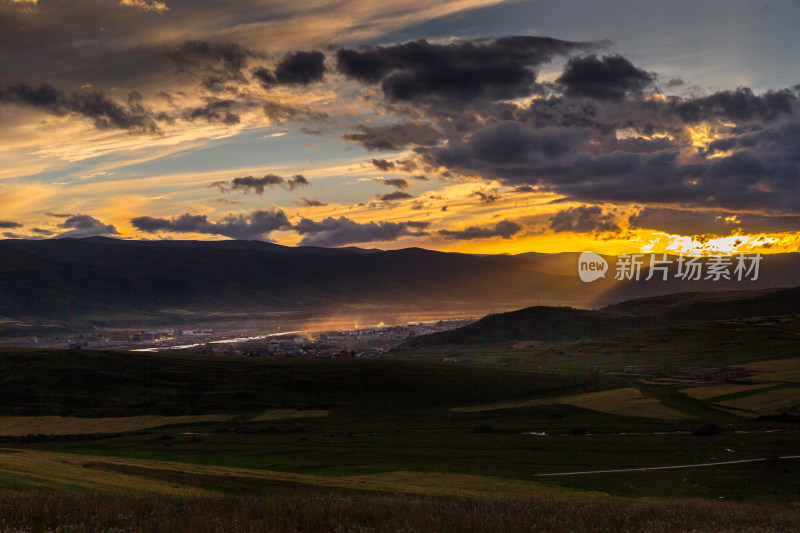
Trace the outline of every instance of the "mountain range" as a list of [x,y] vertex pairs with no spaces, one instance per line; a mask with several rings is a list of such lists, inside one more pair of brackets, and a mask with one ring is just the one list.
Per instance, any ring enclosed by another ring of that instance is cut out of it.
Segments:
[[[133,313],[156,313],[166,310],[253,313],[292,311],[320,314],[355,308],[411,312],[415,311],[482,314],[540,305],[566,305],[591,309],[640,297],[692,291],[745,290],[800,286],[800,253],[767,255],[762,258],[758,280],[689,281],[675,278],[671,270],[667,282],[656,276],[645,282],[646,267],[639,280],[615,280],[612,266],[604,279],[584,284],[577,275],[578,253],[499,255],[451,253],[415,248],[388,251],[354,248],[289,247],[261,241],[135,241],[98,237],[80,239],[0,240],[0,316],[18,319],[106,320]],[[603,256],[613,266],[614,257]]]

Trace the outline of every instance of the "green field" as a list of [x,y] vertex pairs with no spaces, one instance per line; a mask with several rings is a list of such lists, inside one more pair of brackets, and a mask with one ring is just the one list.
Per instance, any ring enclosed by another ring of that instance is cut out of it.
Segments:
[[[0,358],[0,507],[20,494],[43,494],[66,506],[72,493],[110,492],[108,505],[142,505],[157,496],[170,510],[190,505],[219,507],[238,514],[249,497],[271,506],[297,498],[295,509],[314,507],[315,498],[333,498],[348,510],[344,522],[360,515],[350,507],[355,501],[391,502],[384,512],[396,522],[375,522],[375,531],[409,528],[398,509],[410,507],[440,516],[439,530],[446,531],[460,520],[434,508],[515,510],[514,527],[531,526],[518,506],[540,508],[562,522],[539,530],[574,530],[590,520],[577,509],[631,511],[629,530],[658,530],[651,517],[678,508],[687,521],[702,514],[697,531],[765,529],[764,513],[775,515],[772,523],[792,524],[800,498],[800,460],[782,459],[673,470],[640,469],[786,456],[796,454],[800,425],[789,420],[763,421],[749,414],[719,408],[714,401],[741,390],[719,390],[709,397],[691,396],[676,386],[655,385],[632,378],[576,370],[588,363],[541,371],[529,364],[530,353],[506,351],[507,365],[495,361],[458,364],[425,361],[426,355],[409,353],[373,360],[237,358],[176,354],[6,350]],[[542,477],[546,474],[618,469],[637,471]],[[758,363],[772,372],[791,371],[781,362]],[[731,514],[718,523],[707,514],[714,510]],[[575,509],[573,516],[556,518],[559,507]],[[712,425],[720,430],[704,436],[700,428]],[[748,505],[731,508],[722,503],[730,500]]]

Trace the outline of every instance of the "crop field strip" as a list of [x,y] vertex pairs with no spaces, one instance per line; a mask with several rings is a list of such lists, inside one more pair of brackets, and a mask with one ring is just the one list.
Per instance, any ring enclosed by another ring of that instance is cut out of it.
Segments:
[[[122,433],[171,425],[197,423],[222,422],[238,419],[247,418],[229,414],[210,414],[202,415],[167,416],[147,415],[124,417],[107,417],[89,418],[50,416],[38,416],[22,417],[10,416],[0,417],[0,436],[101,434]],[[328,410],[271,409],[249,419],[254,422],[324,417],[328,415]]]
[[752,412],[757,415],[771,413],[779,413],[784,406],[800,404],[800,387],[784,387],[781,388],[743,397],[720,402],[717,404],[724,407],[745,410]]
[[467,413],[558,404],[569,405],[595,411],[618,415],[671,420],[689,419],[693,416],[671,408],[664,405],[654,398],[646,398],[638,389],[630,387],[593,392],[570,396],[546,398],[454,408],[450,411]]
[[769,384],[746,385],[734,384],[723,384],[719,385],[703,386],[681,389],[678,391],[692,398],[700,400],[708,400],[731,394],[736,394],[744,392],[757,391],[761,389],[773,387]]
[[115,492],[136,491],[167,493],[203,493],[208,491],[187,483],[179,484],[162,480],[165,473],[179,473],[189,480],[195,477],[199,483],[206,477],[226,477],[230,482],[240,478],[247,481],[258,480],[320,487],[435,495],[486,496],[526,496],[537,495],[560,496],[605,496],[601,493],[548,486],[535,482],[486,476],[432,472],[392,472],[370,475],[344,476],[340,477],[282,472],[165,461],[95,456],[26,450],[0,449],[0,480],[14,480],[12,486],[0,487],[13,490],[26,489],[92,489]]

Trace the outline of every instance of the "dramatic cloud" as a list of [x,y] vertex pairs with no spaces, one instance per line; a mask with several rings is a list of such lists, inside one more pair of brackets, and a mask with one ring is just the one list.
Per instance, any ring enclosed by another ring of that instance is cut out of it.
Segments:
[[748,88],[689,98],[673,97],[650,98],[633,94],[622,100],[575,99],[556,96],[533,100],[528,106],[498,106],[494,119],[470,125],[469,133],[448,134],[440,145],[415,148],[427,168],[441,176],[480,177],[514,187],[529,187],[560,194],[568,199],[583,202],[626,202],[688,205],[712,209],[776,211],[781,214],[800,213],[800,189],[796,186],[800,169],[800,125],[797,112],[800,107],[796,90],[770,91],[757,96]]
[[293,228],[303,237],[299,244],[305,246],[323,246],[332,247],[348,244],[381,241],[394,241],[402,236],[413,235],[428,235],[424,231],[430,223],[413,221],[397,222],[389,222],[385,221],[377,222],[359,223],[344,217],[329,217],[319,222],[304,218]]
[[411,183],[407,179],[403,178],[375,178],[370,181],[373,181],[379,183],[399,189],[406,189],[410,187]]
[[482,204],[489,204],[494,202],[501,197],[498,195],[496,190],[487,191],[481,190],[472,192],[470,196],[479,198]]
[[445,44],[433,44],[423,40],[385,46],[373,45],[356,48],[342,48],[337,51],[337,67],[345,76],[367,83],[380,83],[386,97],[398,101],[409,101],[433,97],[440,101],[452,104],[482,99],[490,100],[507,99],[531,95],[536,89],[536,68],[556,57],[596,47],[592,44],[571,42],[542,37],[514,36],[490,40],[460,40]]
[[392,202],[405,199],[414,198],[414,196],[410,194],[403,191],[396,191],[391,193],[380,195],[379,194],[378,199],[384,202]]
[[721,211],[698,211],[648,207],[643,209],[637,214],[629,217],[629,223],[631,228],[657,229],[668,233],[684,235],[710,234],[725,235],[737,232],[751,233],[772,232],[793,232],[800,231],[800,216],[770,216],[747,213],[740,213]]
[[220,235],[236,239],[252,240],[265,238],[273,231],[292,228],[290,222],[282,210],[276,209],[271,211],[265,210],[258,210],[247,214],[229,215],[216,222],[209,221],[206,215],[192,215],[187,213],[174,218],[156,218],[148,216],[133,218],[130,222],[137,229],[150,233],[166,232],[187,233],[196,233],[216,235]]
[[0,229],[4,229],[21,228],[24,224],[8,220],[0,220]]
[[223,88],[225,83],[233,81],[244,84],[246,80],[242,72],[250,58],[261,57],[261,54],[234,43],[219,43],[195,40],[186,42],[168,55],[178,66],[180,70],[188,73],[205,75],[203,83],[208,89],[219,90]]
[[66,231],[59,233],[56,237],[63,238],[81,238],[95,236],[103,236],[118,235],[119,233],[113,225],[103,223],[90,215],[81,214],[69,215],[58,227]]
[[[766,77],[754,60],[732,51],[716,63],[714,38],[698,57],[667,44],[638,48],[647,39],[623,39],[618,43],[577,41],[603,35],[578,23],[566,34],[576,41],[526,36],[491,38],[444,37],[502,31],[494,18],[511,12],[482,2],[394,3],[323,2],[297,3],[164,0],[0,2],[0,55],[4,55],[0,86],[4,164],[0,174],[6,230],[40,236],[82,232],[137,237],[147,230],[263,239],[274,233],[283,242],[343,243],[401,239],[431,231],[427,245],[481,252],[500,249],[503,238],[513,238],[516,249],[579,232],[566,246],[614,232],[613,248],[628,238],[630,246],[646,246],[654,232],[724,234],[756,232],[800,232],[800,86],[764,90],[770,83],[795,84],[790,67]],[[262,201],[265,192],[286,211],[353,216],[294,224],[280,208],[237,214],[193,215],[186,205],[232,209]],[[765,66],[791,57],[784,45],[757,55]],[[398,220],[428,212],[435,227],[419,227]],[[211,172],[226,179],[198,192],[196,181]],[[62,213],[98,205],[105,224],[86,215]],[[170,218],[135,217],[137,232],[117,217],[171,213]],[[436,40],[391,41],[418,38],[435,26]],[[489,25],[473,28],[467,19],[484,16]],[[304,176],[325,176],[313,190]],[[48,224],[40,219],[47,209],[58,211]],[[465,19],[451,14],[479,7]],[[750,79],[758,90],[734,85]],[[435,18],[434,26],[417,23]]]
[[531,167],[548,164],[576,149],[590,136],[590,132],[581,128],[577,129],[548,127],[540,129],[531,128],[518,121],[502,121],[488,126],[477,131],[466,141],[453,141],[446,147],[430,152],[435,154],[435,164],[450,167],[477,170],[483,173],[490,172],[499,177],[514,179],[518,174],[529,175]]
[[323,80],[326,69],[325,64],[325,56],[322,52],[316,51],[307,52],[303,51],[287,53],[278,64],[273,72],[264,67],[259,67],[253,70],[253,77],[265,88],[270,89],[274,84],[295,85],[306,85]]
[[493,227],[485,227],[471,226],[461,230],[439,230],[437,233],[447,239],[456,240],[467,240],[500,237],[508,239],[523,229],[518,223],[506,219],[499,222]]
[[121,0],[119,5],[124,6],[133,7],[146,12],[162,13],[169,10],[169,8],[164,2],[152,0]]
[[242,192],[246,194],[252,191],[259,195],[263,195],[264,191],[268,188],[272,188],[276,186],[280,186],[290,191],[294,190],[300,187],[305,187],[311,184],[304,176],[299,174],[286,178],[273,174],[269,174],[262,177],[257,177],[249,176],[236,178],[231,181],[219,181],[211,183],[208,187],[217,187],[223,193],[234,191]]
[[599,57],[593,56],[574,58],[569,60],[562,74],[556,81],[564,87],[564,93],[568,96],[590,97],[599,99],[620,100],[628,94],[640,95],[645,88],[656,80],[654,75],[636,67],[627,59],[618,55]]
[[69,114],[75,114],[92,120],[98,129],[116,128],[149,133],[157,133],[159,129],[150,113],[142,104],[142,97],[136,92],[130,92],[125,106],[109,99],[101,91],[93,90],[76,91],[68,94],[48,82],[35,87],[23,82],[14,82],[0,87],[0,102],[8,103],[30,107],[55,115],[63,116]]
[[205,106],[199,107],[185,111],[184,117],[189,120],[204,119],[210,123],[216,122],[228,125],[234,125],[240,123],[240,116],[230,110],[237,104],[234,100],[225,100],[211,99]]
[[309,199],[304,197],[300,197],[298,201],[294,202],[297,204],[306,207],[319,207],[329,205],[325,202],[323,202],[316,199]]
[[550,228],[556,232],[572,232],[579,233],[602,232],[619,232],[620,228],[613,214],[606,213],[598,206],[581,206],[558,211],[550,220]]
[[275,77],[279,83],[307,85],[313,82],[317,82],[322,81],[325,70],[324,62],[325,58],[324,53],[317,51],[306,52],[302,51],[287,54],[287,55],[277,66],[275,70]]
[[384,159],[372,159],[371,162],[375,167],[385,172],[395,169],[395,163]]
[[408,122],[381,126],[368,126],[363,124],[358,126],[362,133],[346,134],[342,137],[347,141],[359,143],[368,150],[401,150],[411,146],[431,146],[437,144],[442,137],[441,132],[427,124],[419,122]]

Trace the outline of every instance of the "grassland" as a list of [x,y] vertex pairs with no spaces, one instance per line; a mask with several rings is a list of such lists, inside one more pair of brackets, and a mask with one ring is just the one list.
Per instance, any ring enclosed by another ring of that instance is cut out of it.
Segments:
[[[448,364],[424,361],[421,354],[406,354],[409,360],[284,360],[165,354],[11,350],[0,354],[0,421],[18,417],[21,429],[0,439],[0,507],[29,501],[27,515],[0,514],[0,529],[45,530],[56,521],[75,520],[74,531],[125,530],[157,515],[149,502],[159,502],[164,513],[194,512],[185,525],[167,516],[161,518],[176,531],[222,531],[233,514],[244,532],[271,522],[270,530],[459,530],[559,530],[614,529],[641,530],[752,531],[792,526],[800,496],[800,462],[790,460],[690,469],[540,478],[543,473],[669,466],[789,455],[796,450],[799,425],[786,421],[764,422],[721,409],[669,386],[648,384],[632,378],[577,371],[571,361],[558,371],[540,371],[530,364],[528,353],[505,352],[511,363]],[[104,510],[78,506],[70,494],[77,491]],[[691,432],[711,423],[722,430],[718,435],[696,436]],[[104,515],[105,509],[126,507],[128,522]],[[280,514],[251,514],[249,501]],[[51,418],[66,426],[62,432],[52,431],[43,423]],[[55,514],[43,515],[33,508],[46,500]],[[742,392],[728,389],[709,398]],[[383,510],[371,515],[364,505]],[[738,501],[739,507],[719,502]]]
[[797,359],[797,344],[800,331],[800,314],[783,317],[764,317],[655,327],[611,336],[557,344],[522,342],[530,339],[520,338],[508,342],[468,345],[439,345],[406,352],[398,352],[398,356],[428,360],[447,358],[526,367],[534,371],[560,373],[621,372],[627,365],[660,364],[667,373],[676,371],[682,367],[721,364],[746,366],[758,371],[760,379],[791,380],[800,381],[800,363]]
[[514,531],[575,532],[617,531],[662,533],[685,532],[743,533],[796,530],[800,525],[797,512],[784,508],[697,501],[607,501],[588,502],[541,498],[477,498],[414,496],[395,494],[290,491],[280,494],[215,497],[104,495],[100,494],[74,495],[0,496],[1,532],[31,531],[107,532],[202,533],[225,531],[318,532],[386,532],[437,531],[442,533],[476,531],[505,533]]

